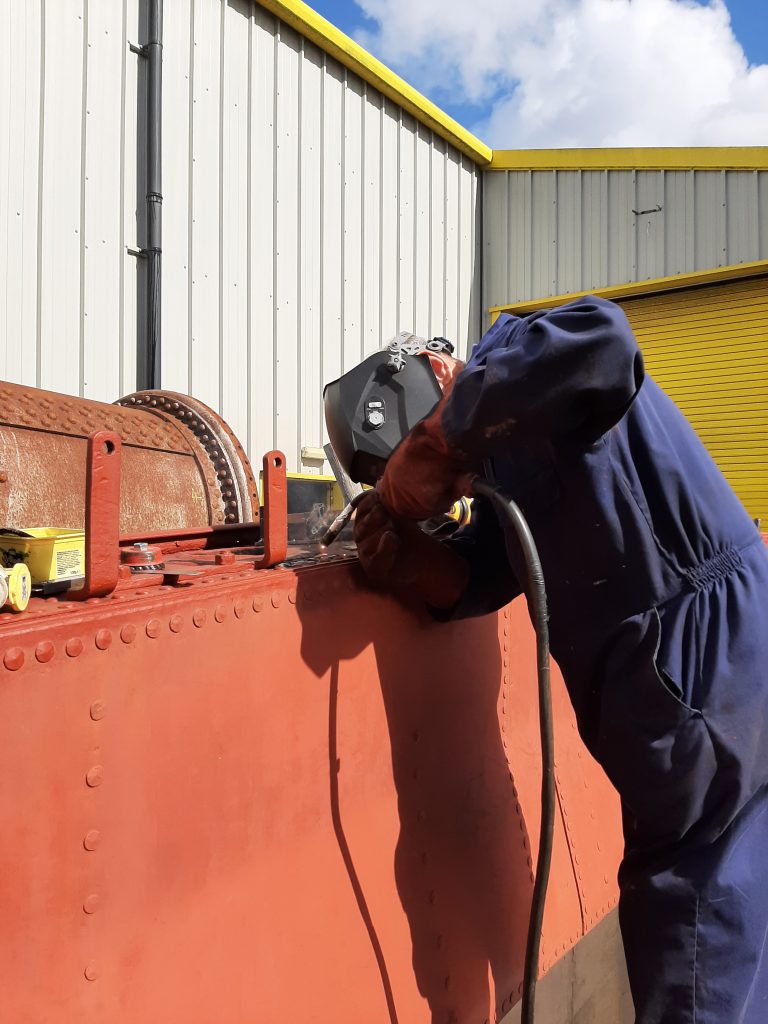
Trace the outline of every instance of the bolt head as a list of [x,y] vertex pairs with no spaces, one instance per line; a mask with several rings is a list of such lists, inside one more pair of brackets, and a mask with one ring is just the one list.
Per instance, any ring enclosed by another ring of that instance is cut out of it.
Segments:
[[94,829],[87,832],[83,842],[84,848],[89,851],[95,851],[101,842],[101,833],[97,830]]
[[110,631],[106,629],[101,629],[96,632],[95,643],[97,648],[102,651],[106,650],[111,646],[112,640],[112,636]]
[[106,702],[102,700],[97,700],[91,704],[90,711],[90,716],[92,720],[97,721],[103,719],[106,711]]
[[68,640],[65,645],[65,650],[67,655],[72,658],[78,657],[83,652],[83,643],[81,639],[77,637],[73,637]]
[[5,667],[10,671],[17,671],[23,666],[25,658],[23,650],[18,647],[11,647],[5,654],[3,660]]

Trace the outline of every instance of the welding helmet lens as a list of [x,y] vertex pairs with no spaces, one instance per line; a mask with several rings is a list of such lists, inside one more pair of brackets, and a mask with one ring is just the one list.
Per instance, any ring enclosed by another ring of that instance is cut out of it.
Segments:
[[441,397],[441,388],[426,355],[407,356],[398,370],[393,368],[389,352],[377,352],[324,388],[324,403],[326,424],[330,441],[344,470],[354,482],[372,485],[378,480],[390,455],[412,428],[434,410]]

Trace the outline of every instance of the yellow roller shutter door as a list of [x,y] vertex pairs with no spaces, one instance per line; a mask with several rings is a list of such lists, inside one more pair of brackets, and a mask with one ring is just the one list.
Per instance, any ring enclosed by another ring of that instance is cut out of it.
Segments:
[[764,529],[768,523],[768,277],[760,277],[620,301],[641,345],[649,372],[681,408],[753,517],[762,519]]

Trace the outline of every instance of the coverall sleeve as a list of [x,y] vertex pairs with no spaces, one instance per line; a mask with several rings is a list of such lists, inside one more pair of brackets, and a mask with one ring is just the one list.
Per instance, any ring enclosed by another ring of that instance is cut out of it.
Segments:
[[469,566],[469,579],[466,589],[455,606],[450,609],[430,609],[432,616],[440,621],[446,621],[480,616],[491,613],[503,607],[522,592],[515,574],[509,563],[503,530],[492,507],[482,497],[473,500],[471,522],[444,542],[467,561]]
[[484,337],[456,382],[443,412],[443,427],[448,440],[473,459],[502,454],[511,439],[571,439],[591,444],[621,419],[639,390],[644,374],[642,356],[623,310],[615,303],[589,296],[553,310],[538,312],[523,319],[502,315]]

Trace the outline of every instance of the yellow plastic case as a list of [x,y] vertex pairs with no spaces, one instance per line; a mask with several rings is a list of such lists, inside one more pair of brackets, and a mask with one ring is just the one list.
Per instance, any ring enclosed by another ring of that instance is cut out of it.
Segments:
[[22,530],[0,529],[0,558],[5,569],[22,562],[30,571],[33,584],[79,580],[84,577],[85,561],[84,544],[85,538],[84,531],[47,527]]

